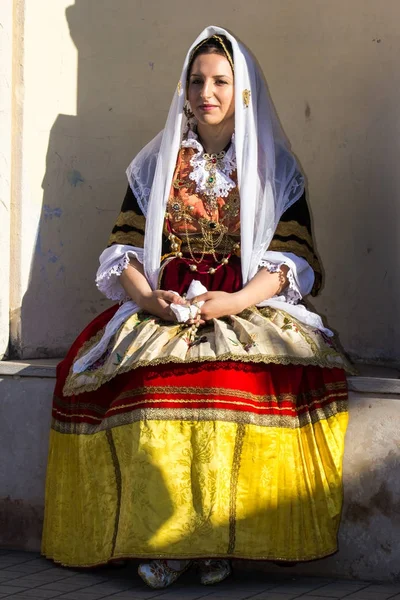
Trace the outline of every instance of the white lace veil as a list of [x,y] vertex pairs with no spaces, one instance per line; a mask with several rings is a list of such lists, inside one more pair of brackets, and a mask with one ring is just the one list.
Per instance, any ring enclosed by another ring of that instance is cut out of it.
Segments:
[[263,254],[268,248],[282,213],[303,195],[304,181],[295,158],[291,152],[274,110],[261,69],[247,48],[227,31],[219,27],[209,26],[199,36],[188,51],[178,85],[172,101],[164,130],[139,152],[127,169],[127,174],[130,185],[146,218],[146,226],[144,250],[144,267],[146,275],[153,288],[157,287],[160,264],[163,222],[177,157],[183,135],[188,125],[184,110],[187,69],[193,49],[202,41],[214,35],[224,35],[230,40],[233,50],[235,89],[235,129],[237,172],[241,207],[241,259],[243,284],[247,283],[257,272]]

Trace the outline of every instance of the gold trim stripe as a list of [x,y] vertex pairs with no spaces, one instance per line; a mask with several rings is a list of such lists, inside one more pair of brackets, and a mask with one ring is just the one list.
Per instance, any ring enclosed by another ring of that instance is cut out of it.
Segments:
[[[229,402],[229,400],[217,399],[210,399],[192,400],[184,398],[178,399],[154,399],[144,398],[144,399],[134,402],[128,404],[111,407],[107,412],[108,414],[119,411],[122,409],[142,410],[143,406],[139,409],[135,408],[139,404],[151,405],[153,404],[164,403],[180,405],[185,405],[200,402],[204,404],[225,404]],[[341,397],[347,397],[347,392],[342,393],[335,393],[329,394],[311,403],[292,408],[284,407],[265,407],[264,410],[268,409],[280,411],[291,410],[296,413],[303,409],[310,408],[314,405],[329,401],[329,399]],[[102,418],[82,413],[64,413],[55,409],[56,414],[61,416],[73,418],[86,418],[99,421],[102,421]],[[255,409],[254,405],[248,402],[235,401],[231,403],[239,407],[247,407],[254,410]],[[163,408],[154,410],[165,410]],[[229,411],[234,409],[225,409]],[[291,418],[296,418],[295,416]],[[172,409],[176,410],[180,409]]]
[[273,401],[280,402],[285,400],[294,402],[295,404],[298,398],[307,398],[311,399],[314,397],[320,398],[326,390],[332,391],[347,390],[347,381],[342,381],[338,382],[327,382],[323,388],[302,392],[297,395],[289,392],[282,393],[277,395],[273,394],[267,395],[258,395],[244,390],[238,389],[196,387],[168,386],[149,386],[137,388],[123,392],[117,397],[116,401],[122,400],[126,398],[138,396],[145,394],[167,394],[171,395],[175,394],[196,395],[200,395],[205,396],[215,394],[222,396],[239,397],[252,400],[256,402],[262,402]]
[[115,243],[117,244],[121,244],[135,246],[139,248],[144,248],[144,235],[135,231],[127,232],[120,231],[111,234],[108,240],[108,247]]
[[305,242],[313,249],[314,246],[312,237],[309,231],[306,226],[301,225],[296,221],[292,220],[290,221],[280,221],[278,224],[274,235],[278,235],[284,237],[294,236]]
[[[229,402],[231,397],[236,398],[240,397],[261,404],[268,402],[292,402],[297,411],[311,407],[316,404],[337,396],[340,390],[344,390],[343,394],[347,395],[347,381],[327,383],[324,388],[303,392],[297,395],[290,393],[284,393],[277,395],[258,395],[242,390],[236,390],[223,388],[179,387],[150,386],[137,388],[124,392],[117,397],[116,402],[129,398],[140,396],[146,396],[150,394],[168,394],[202,395],[201,402]],[[92,411],[101,415],[124,408],[134,407],[138,402],[132,402],[128,404],[115,406],[109,408],[99,407],[91,403],[83,403],[79,404],[80,409]],[[139,402],[195,403],[200,401],[196,398],[192,399],[187,398],[181,399],[162,398],[152,399],[145,397]],[[95,419],[98,417],[84,413],[77,414],[59,411],[59,406],[67,409],[72,405],[57,398],[55,411],[59,414],[64,416],[89,417]],[[235,404],[239,405],[254,406],[234,399]],[[208,400],[204,396],[218,395],[221,397]],[[288,410],[288,407],[275,406],[275,410]],[[297,399],[306,400],[306,404],[297,405]],[[337,392],[330,394],[323,395],[325,391]],[[221,396],[228,397],[224,401]]]
[[[79,409],[87,411],[92,411],[100,415],[104,415],[107,410],[107,408],[103,406],[97,405],[93,403],[79,403]],[[71,403],[63,400],[58,397],[54,396],[54,404],[58,412],[58,408],[62,408],[67,409],[72,407]],[[64,413],[67,414],[69,413]]]
[[[339,355],[335,356],[335,363],[331,362],[320,355],[303,358],[298,356],[253,354],[249,355],[234,355],[228,352],[217,357],[209,356],[183,360],[175,356],[173,357],[166,356],[161,358],[156,358],[148,361],[142,360],[120,368],[112,373],[105,375],[101,373],[94,373],[92,382],[77,387],[75,383],[76,376],[73,372],[72,367],[66,381],[63,391],[63,396],[71,396],[97,390],[105,383],[111,380],[118,375],[141,367],[154,366],[161,364],[175,364],[179,365],[197,363],[210,363],[223,362],[229,360],[239,364],[240,363],[273,364],[315,366],[326,368],[336,368],[343,369],[353,375],[355,371],[345,357]],[[84,353],[79,352],[75,360]]]
[[347,412],[347,394],[337,395],[343,399],[333,402],[321,409],[317,409],[299,415],[295,417],[270,414],[262,415],[253,412],[239,411],[215,408],[201,409],[176,408],[168,409],[141,408],[127,413],[122,413],[106,418],[98,425],[86,423],[74,423],[59,421],[53,417],[52,428],[60,433],[89,435],[115,427],[126,425],[145,420],[197,421],[216,421],[236,423],[267,427],[291,429],[299,429],[309,424],[328,419],[339,413]]
[[142,230],[144,235],[146,220],[144,216],[138,214],[131,210],[130,211],[120,212],[120,213],[115,224],[116,227],[129,226],[138,229]]
[[[147,404],[151,404],[163,402],[167,402],[173,404],[190,404],[198,402],[210,404],[225,404],[231,401],[229,400],[217,399],[203,399],[199,400],[182,398],[182,399],[147,399],[139,400],[140,404],[146,403]],[[273,410],[278,410],[282,411],[289,410],[294,410],[298,412],[303,409],[309,408],[317,404],[328,401],[330,399],[338,397],[347,397],[347,392],[335,393],[329,394],[322,398],[313,402],[292,408],[275,406],[270,408]],[[114,412],[120,409],[134,407],[136,403],[129,403],[131,404],[122,405],[110,408],[109,412]],[[238,406],[250,407],[254,409],[254,404],[247,402],[239,401],[235,401],[231,403]]]

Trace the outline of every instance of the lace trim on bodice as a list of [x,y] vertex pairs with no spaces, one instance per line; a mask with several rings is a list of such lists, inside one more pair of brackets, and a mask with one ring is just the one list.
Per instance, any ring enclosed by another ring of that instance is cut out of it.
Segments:
[[[182,141],[181,148],[193,148],[195,152],[190,161],[190,163],[193,169],[189,176],[196,184],[196,193],[207,194],[210,190],[210,186],[208,182],[210,172],[206,170],[206,160],[204,157],[204,149],[198,140],[197,134],[193,131],[189,130],[187,138]],[[237,184],[230,176],[237,169],[236,160],[234,133],[230,145],[224,156],[219,162],[219,168],[216,169],[215,176],[214,192],[216,197],[227,197]]]

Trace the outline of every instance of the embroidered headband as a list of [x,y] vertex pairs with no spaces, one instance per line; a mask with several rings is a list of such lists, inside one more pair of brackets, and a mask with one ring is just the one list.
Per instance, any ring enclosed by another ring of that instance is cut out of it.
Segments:
[[223,50],[228,61],[234,74],[234,66],[233,59],[224,42],[222,38],[218,35],[215,34],[203,40],[193,49],[189,62],[189,67],[192,65],[193,58],[198,50],[211,39],[216,39],[220,45]]

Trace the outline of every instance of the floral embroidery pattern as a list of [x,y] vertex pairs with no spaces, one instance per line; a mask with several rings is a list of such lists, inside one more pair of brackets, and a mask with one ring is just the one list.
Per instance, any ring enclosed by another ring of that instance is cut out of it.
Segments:
[[288,317],[284,317],[284,322],[281,328],[282,331],[286,331],[291,330],[295,331],[296,333],[300,331],[299,330],[293,320]]
[[[174,363],[183,363],[232,360],[241,362],[316,365],[323,367],[338,367],[354,372],[346,358],[335,349],[331,340],[313,328],[302,324],[282,310],[273,309],[269,307],[259,310],[255,307],[228,319],[215,319],[213,325],[198,329],[196,335],[192,335],[191,330],[179,324],[170,324],[158,318],[149,318],[148,314],[138,313],[129,318],[110,342],[110,349],[107,355],[101,359],[100,363],[81,373],[70,372],[62,393],[66,396],[96,389],[119,374],[144,366]],[[89,346],[84,351],[91,350]]]

